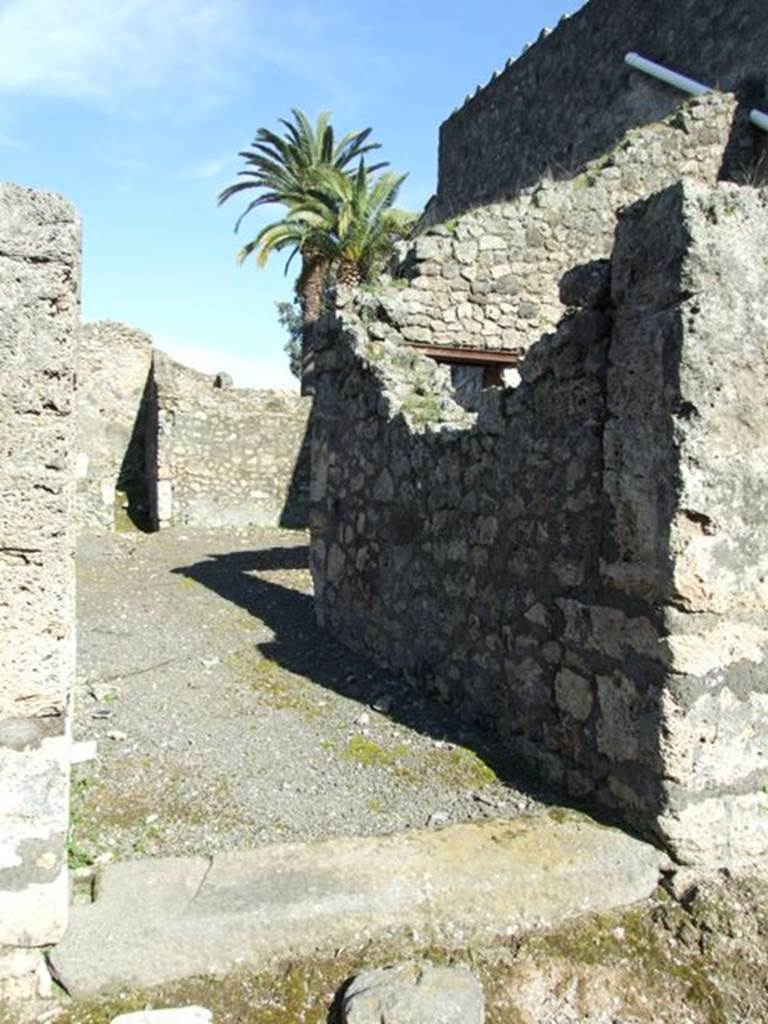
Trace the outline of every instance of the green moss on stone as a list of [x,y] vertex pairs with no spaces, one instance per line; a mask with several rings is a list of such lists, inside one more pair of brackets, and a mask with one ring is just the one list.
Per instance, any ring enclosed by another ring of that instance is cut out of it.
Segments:
[[368,738],[360,735],[355,735],[348,741],[341,754],[341,758],[346,761],[354,761],[364,766],[377,766],[390,767],[396,763],[397,758],[394,752],[387,750]]
[[498,781],[497,775],[489,765],[475,752],[461,747],[454,747],[444,757],[442,773],[446,782],[468,788],[477,788],[494,783]]

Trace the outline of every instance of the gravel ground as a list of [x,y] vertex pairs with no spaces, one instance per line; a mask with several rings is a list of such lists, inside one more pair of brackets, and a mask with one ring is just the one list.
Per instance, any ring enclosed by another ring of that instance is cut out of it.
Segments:
[[73,867],[110,859],[214,852],[272,842],[337,835],[385,833],[458,821],[542,812],[543,804],[495,773],[502,760],[477,736],[467,732],[438,705],[427,702],[375,664],[354,655],[319,631],[314,623],[306,535],[300,532],[250,529],[229,531],[171,530],[156,534],[125,533],[81,539],[78,555],[78,672],[74,738],[97,741],[98,757],[74,768],[70,861]]

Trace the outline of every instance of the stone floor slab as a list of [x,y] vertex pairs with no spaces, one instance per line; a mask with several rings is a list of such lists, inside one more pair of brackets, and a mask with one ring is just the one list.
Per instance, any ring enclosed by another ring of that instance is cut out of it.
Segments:
[[72,907],[70,929],[52,956],[54,966],[74,994],[92,992],[115,984],[152,985],[199,973],[222,973],[240,966],[260,967],[277,958],[304,956],[413,929],[424,939],[456,943],[525,931],[586,912],[604,910],[646,899],[658,882],[661,853],[618,830],[602,827],[580,815],[555,813],[381,837],[333,839],[314,843],[274,845],[240,853],[216,855],[205,872],[199,859],[137,862],[106,867],[95,903]]

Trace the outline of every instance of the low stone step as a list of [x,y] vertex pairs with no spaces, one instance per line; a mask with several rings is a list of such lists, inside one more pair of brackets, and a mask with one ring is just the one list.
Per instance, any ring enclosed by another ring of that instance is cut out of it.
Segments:
[[202,973],[220,974],[242,966],[258,967],[277,958],[312,955],[414,929],[420,939],[455,944],[525,931],[587,912],[605,910],[645,899],[658,883],[661,852],[615,829],[603,827],[580,815],[555,810],[549,814],[371,838],[360,837],[270,846],[212,857],[135,861],[107,866],[100,877],[94,903],[72,906],[69,930],[51,957],[54,967],[73,994],[93,992],[113,984],[147,986]]

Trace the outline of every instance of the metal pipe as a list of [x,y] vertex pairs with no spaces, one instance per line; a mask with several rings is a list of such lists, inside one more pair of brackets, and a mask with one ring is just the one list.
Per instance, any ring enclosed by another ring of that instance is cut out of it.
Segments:
[[691,95],[700,95],[710,91],[710,87],[704,84],[673,71],[635,53],[630,51],[625,57],[625,63]]
[[[712,90],[709,86],[671,70],[634,52],[625,55],[625,62],[632,67],[645,73],[663,82],[679,89],[691,95],[701,95]],[[750,113],[750,122],[768,133],[768,114],[754,108]]]

